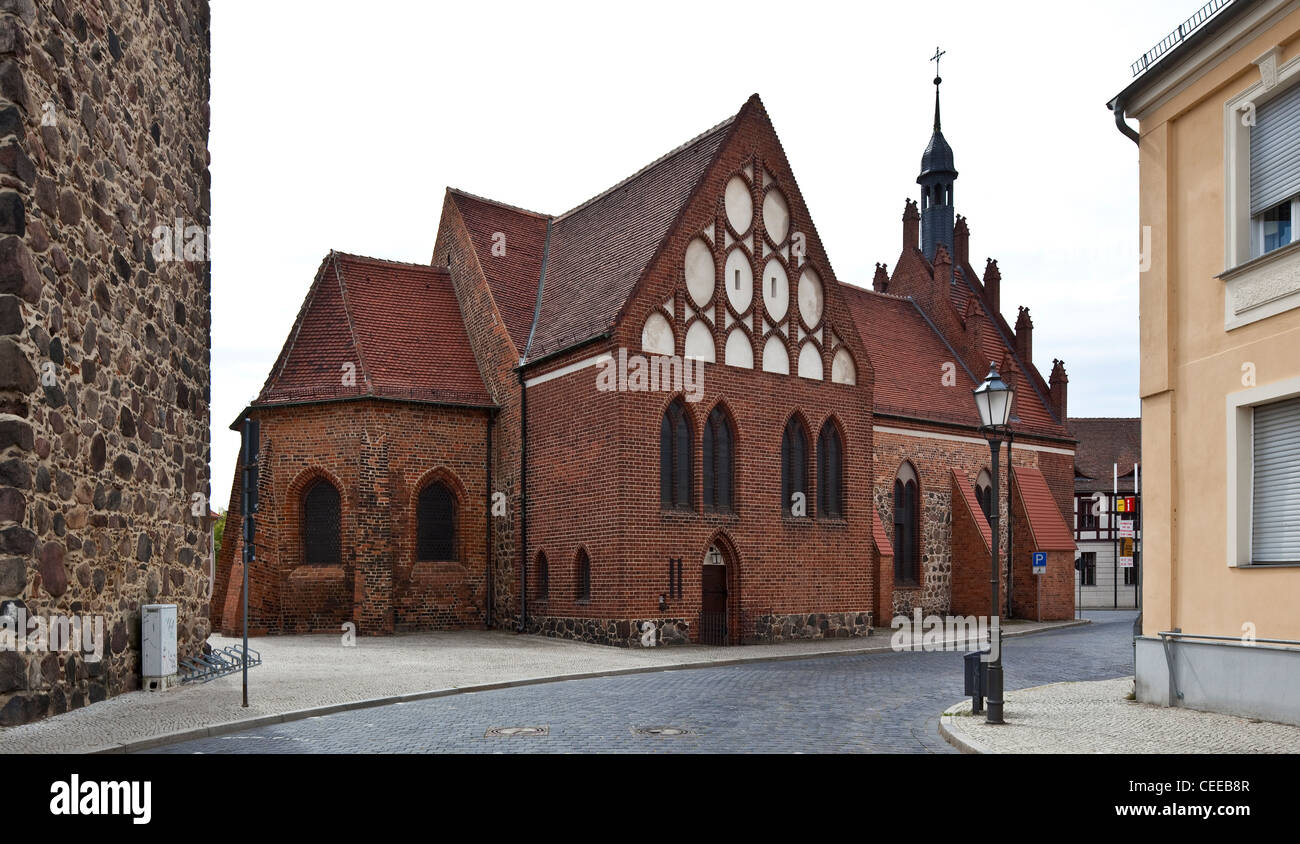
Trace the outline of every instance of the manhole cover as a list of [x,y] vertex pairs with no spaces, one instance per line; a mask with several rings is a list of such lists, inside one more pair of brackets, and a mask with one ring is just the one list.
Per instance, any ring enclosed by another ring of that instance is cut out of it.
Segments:
[[645,735],[665,737],[672,737],[690,735],[695,735],[691,729],[666,726],[647,726],[645,727],[635,727],[631,729],[633,733],[639,735]]
[[484,737],[501,737],[549,735],[549,726],[520,726],[518,727],[494,727],[487,730]]

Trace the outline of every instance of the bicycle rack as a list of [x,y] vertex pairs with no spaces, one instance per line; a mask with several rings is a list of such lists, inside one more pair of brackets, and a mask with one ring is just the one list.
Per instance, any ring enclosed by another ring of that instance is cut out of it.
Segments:
[[[180,661],[181,682],[206,682],[242,670],[244,663],[244,650],[237,646],[229,646],[224,648],[214,649],[209,654],[202,654],[195,658],[185,658]],[[262,660],[258,651],[247,649],[247,663],[250,668],[261,664]]]

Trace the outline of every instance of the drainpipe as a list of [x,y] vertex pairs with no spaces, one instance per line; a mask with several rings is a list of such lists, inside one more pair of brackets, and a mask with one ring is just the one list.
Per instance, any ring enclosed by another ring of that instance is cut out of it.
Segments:
[[1108,103],[1108,107],[1112,110],[1117,129],[1136,144],[1140,145],[1140,134],[1128,124],[1125,118],[1125,106],[1116,99]]
[[1014,436],[1008,425],[1008,460],[1007,479],[1008,501],[1007,530],[1008,530],[1007,547],[1006,579],[1007,583],[1007,618],[1014,618],[1013,589],[1013,562],[1014,558],[1013,547],[1014,530],[1013,501],[1013,450]]
[[520,524],[520,618],[518,632],[523,633],[527,631],[527,582],[528,574],[527,513],[527,408],[525,376],[522,367],[517,370],[520,393]]
[[497,411],[494,407],[488,411],[486,427],[486,470],[487,528],[485,532],[486,593],[487,601],[485,620],[486,627],[491,628],[494,623],[495,588],[494,579],[494,526],[492,510],[493,498],[492,466],[493,462],[493,429],[495,424]]

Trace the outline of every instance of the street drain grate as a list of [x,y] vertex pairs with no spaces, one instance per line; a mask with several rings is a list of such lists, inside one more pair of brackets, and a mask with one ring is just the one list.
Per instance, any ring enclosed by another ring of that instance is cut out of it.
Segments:
[[696,734],[691,729],[667,726],[646,726],[632,728],[632,733],[636,735],[642,735],[664,737],[674,737],[692,735]]
[[496,727],[490,728],[485,732],[485,737],[542,736],[549,736],[549,726],[520,726],[518,727]]

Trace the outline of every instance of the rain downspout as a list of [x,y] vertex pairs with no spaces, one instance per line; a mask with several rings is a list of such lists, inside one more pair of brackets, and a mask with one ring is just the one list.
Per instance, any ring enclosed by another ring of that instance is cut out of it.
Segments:
[[533,320],[526,346],[516,371],[519,383],[520,395],[520,558],[520,616],[518,632],[527,632],[528,546],[527,539],[528,511],[527,506],[527,399],[524,369],[530,354],[540,316],[544,283],[549,257],[549,247],[553,221],[548,217],[545,235],[543,253]]

